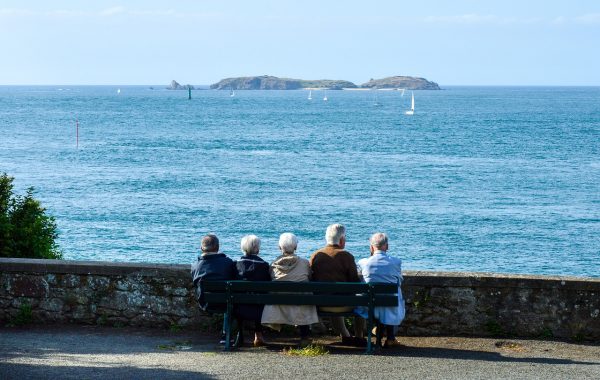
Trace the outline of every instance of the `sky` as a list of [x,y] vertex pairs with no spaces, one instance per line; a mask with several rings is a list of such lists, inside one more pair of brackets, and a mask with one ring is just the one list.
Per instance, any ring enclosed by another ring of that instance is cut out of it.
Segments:
[[214,83],[225,77],[267,75],[306,79],[344,79],[360,84],[370,79],[396,75],[420,76],[444,85],[600,85],[600,1],[536,1],[478,1],[464,0],[442,1],[332,1],[320,0],[284,1],[243,0],[135,1],[26,1],[0,0],[0,85],[59,84],[168,84],[171,80],[198,85]]

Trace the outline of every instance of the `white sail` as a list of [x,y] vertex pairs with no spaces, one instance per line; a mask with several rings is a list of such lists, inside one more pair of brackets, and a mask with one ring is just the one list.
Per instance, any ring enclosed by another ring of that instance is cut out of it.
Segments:
[[405,112],[406,115],[414,115],[414,107],[415,109],[414,100],[414,92],[411,92],[411,109]]
[[324,101],[328,101],[328,98],[326,92],[325,93],[323,100]]
[[235,95],[235,93],[233,89],[231,89],[230,93],[230,97],[234,97]]
[[312,90],[309,90],[308,100],[312,100]]

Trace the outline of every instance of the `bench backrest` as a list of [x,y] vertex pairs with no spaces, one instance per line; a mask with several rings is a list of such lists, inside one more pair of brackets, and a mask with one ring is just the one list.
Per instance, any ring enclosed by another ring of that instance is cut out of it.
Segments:
[[368,283],[318,282],[256,281],[237,281],[213,281],[201,282],[206,302],[214,303],[253,304],[311,305],[325,306],[398,306],[398,285],[386,283]]

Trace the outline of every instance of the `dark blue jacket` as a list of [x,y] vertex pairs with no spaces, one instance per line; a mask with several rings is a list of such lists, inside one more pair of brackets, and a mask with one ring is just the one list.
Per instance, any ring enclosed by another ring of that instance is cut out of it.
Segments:
[[224,309],[222,304],[214,305],[210,305],[206,303],[202,289],[202,280],[206,281],[217,280],[233,280],[237,279],[237,275],[235,263],[223,253],[217,253],[198,257],[197,263],[192,264],[191,273],[196,292],[196,297],[198,301],[200,308],[205,311],[221,311]]
[[[270,270],[269,264],[257,255],[244,255],[236,262],[237,276],[239,280],[254,281],[271,281]],[[260,321],[262,317],[262,312],[265,305],[250,305],[242,304],[237,307],[235,312],[237,317],[245,320]]]

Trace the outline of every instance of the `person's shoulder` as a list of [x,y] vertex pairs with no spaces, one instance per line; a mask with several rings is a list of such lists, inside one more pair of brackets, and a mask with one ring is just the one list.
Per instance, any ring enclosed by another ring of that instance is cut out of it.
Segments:
[[337,256],[341,256],[346,258],[351,259],[354,261],[355,259],[354,255],[352,253],[345,249],[340,249],[335,252],[336,257]]
[[238,262],[234,260],[228,256],[224,253],[219,253],[215,255],[215,259],[216,259],[224,263],[226,263],[232,265],[236,265],[237,263]]
[[301,263],[308,265],[309,265],[309,260],[305,258],[298,256],[298,262]]
[[311,262],[316,258],[319,256],[324,255],[326,255],[325,249],[326,247],[324,248],[320,248],[316,250],[311,254],[309,258],[309,262]]

